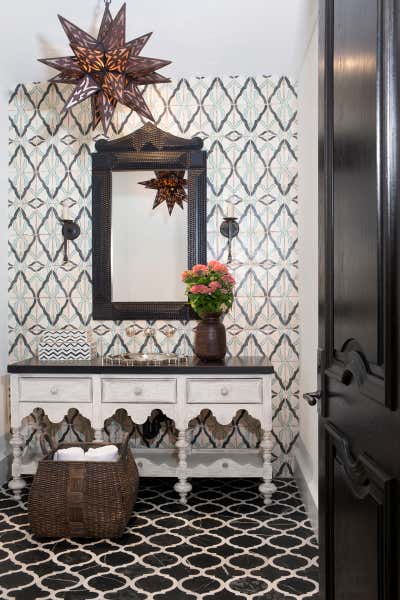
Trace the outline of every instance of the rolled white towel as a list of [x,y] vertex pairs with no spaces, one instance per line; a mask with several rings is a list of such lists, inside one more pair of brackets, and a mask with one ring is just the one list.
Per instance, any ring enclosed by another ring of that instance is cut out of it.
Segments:
[[54,461],[85,461],[85,453],[82,447],[71,447],[69,448],[65,448],[57,450],[54,455],[53,458]]
[[118,448],[114,445],[108,445],[104,446],[100,446],[96,448],[89,448],[85,454],[85,460],[93,462],[114,462],[118,461],[119,457]]

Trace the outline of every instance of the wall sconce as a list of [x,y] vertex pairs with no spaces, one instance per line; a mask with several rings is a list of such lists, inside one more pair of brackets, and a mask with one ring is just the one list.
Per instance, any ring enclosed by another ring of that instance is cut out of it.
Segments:
[[64,263],[68,262],[68,241],[77,239],[81,233],[80,226],[76,223],[70,218],[70,212],[68,208],[64,207],[62,213],[62,233],[64,240],[63,244],[64,252],[64,256],[63,261]]
[[228,264],[232,262],[232,254],[231,250],[232,240],[238,235],[239,231],[239,225],[235,216],[234,218],[234,208],[232,204],[228,204],[226,215],[223,219],[220,228],[220,232],[224,237],[228,238],[228,258],[227,262]]

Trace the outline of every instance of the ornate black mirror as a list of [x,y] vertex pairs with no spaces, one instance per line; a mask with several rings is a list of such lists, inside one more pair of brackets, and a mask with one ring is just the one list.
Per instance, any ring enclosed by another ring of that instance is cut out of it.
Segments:
[[92,154],[93,176],[93,319],[105,320],[146,319],[186,320],[196,317],[186,302],[181,276],[182,271],[206,260],[206,152],[202,150],[203,141],[199,138],[187,139],[173,136],[148,123],[134,133],[112,141],[100,140],[96,142],[96,152]]

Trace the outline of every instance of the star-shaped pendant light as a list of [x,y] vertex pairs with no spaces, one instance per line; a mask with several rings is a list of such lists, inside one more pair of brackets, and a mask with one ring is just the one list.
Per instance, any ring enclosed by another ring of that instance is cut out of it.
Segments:
[[156,178],[139,183],[147,188],[157,190],[157,194],[153,205],[153,209],[157,208],[162,202],[166,202],[169,214],[171,215],[175,204],[178,204],[183,210],[183,202],[187,200],[187,195],[184,188],[187,186],[187,181],[184,177],[184,171],[155,171]]
[[107,133],[114,111],[118,102],[129,107],[147,119],[154,120],[138,86],[147,84],[169,82],[170,80],[155,71],[171,63],[171,61],[138,56],[150,37],[150,33],[127,42],[125,38],[126,12],[126,4],[124,4],[113,20],[109,8],[110,2],[107,2],[97,38],[87,33],[61,16],[59,19],[69,40],[74,55],[66,57],[39,59],[43,63],[61,72],[49,80],[53,82],[75,84],[75,88],[64,107],[64,111],[91,97],[94,130],[101,121],[105,135]]

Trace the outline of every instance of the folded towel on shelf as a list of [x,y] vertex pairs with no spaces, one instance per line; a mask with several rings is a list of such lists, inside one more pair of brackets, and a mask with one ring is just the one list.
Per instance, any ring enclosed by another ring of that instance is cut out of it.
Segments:
[[101,446],[94,448],[89,448],[85,453],[82,447],[73,447],[57,450],[54,455],[53,460],[56,461],[78,461],[101,462],[117,462],[119,458],[119,455],[117,446],[110,444],[112,445]]
[[93,462],[116,462],[119,458],[118,448],[114,445],[107,445],[105,446],[100,446],[96,448],[89,448],[85,454],[85,460]]
[[54,455],[53,460],[56,461],[85,461],[85,453],[82,447],[71,447],[69,448],[65,448],[57,450]]

